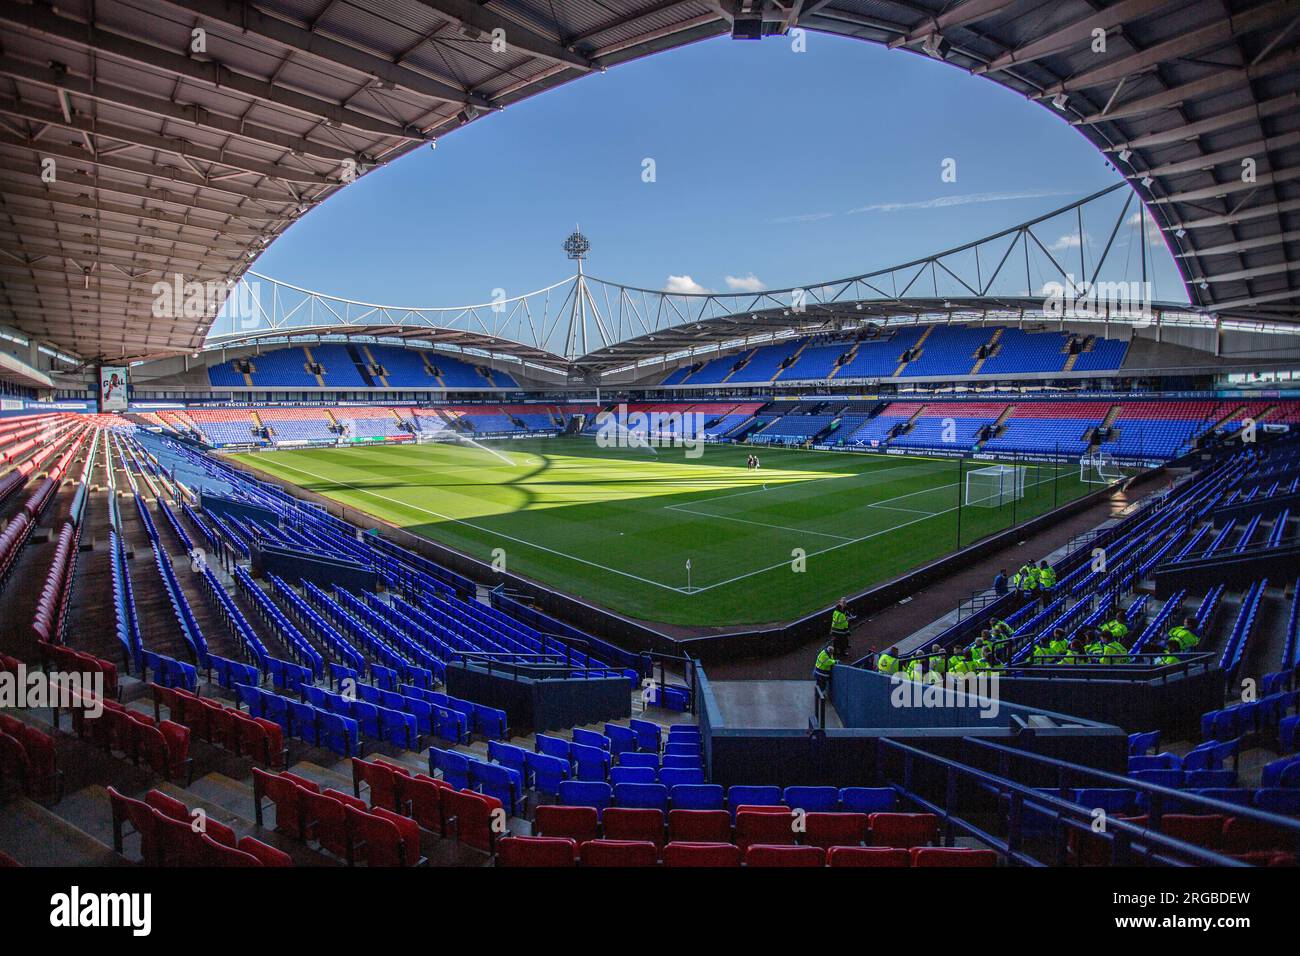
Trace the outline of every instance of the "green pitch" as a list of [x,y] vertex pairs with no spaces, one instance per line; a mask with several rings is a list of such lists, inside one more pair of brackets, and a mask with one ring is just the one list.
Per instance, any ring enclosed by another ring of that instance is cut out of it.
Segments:
[[[784,622],[907,571],[1095,488],[1079,482],[1079,464],[1026,465],[1024,498],[1000,507],[960,507],[958,461],[710,445],[694,460],[682,449],[606,449],[585,438],[502,441],[485,448],[450,444],[365,446],[281,451],[232,456],[247,465],[488,562],[505,559],[506,570],[646,621],[699,626]],[[751,450],[761,456],[761,470],[745,467]]]

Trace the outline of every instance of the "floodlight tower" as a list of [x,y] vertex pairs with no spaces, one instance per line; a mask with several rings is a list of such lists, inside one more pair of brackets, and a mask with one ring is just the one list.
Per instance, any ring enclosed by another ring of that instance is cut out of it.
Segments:
[[563,247],[569,259],[577,261],[577,268],[568,328],[566,336],[565,357],[571,359],[587,353],[589,349],[587,330],[588,315],[594,320],[603,345],[611,344],[603,320],[586,284],[583,263],[590,249],[590,242],[581,232],[579,227],[575,226],[575,230],[564,240]]

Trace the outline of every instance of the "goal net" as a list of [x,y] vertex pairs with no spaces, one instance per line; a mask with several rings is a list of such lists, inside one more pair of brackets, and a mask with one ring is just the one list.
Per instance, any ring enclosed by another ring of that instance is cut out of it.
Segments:
[[1112,456],[1101,452],[1082,456],[1080,460],[1080,482],[1090,484],[1112,484],[1119,481],[1125,477],[1122,469]]
[[965,495],[965,505],[994,508],[1024,497],[1026,468],[1008,465],[997,465],[972,470],[966,474]]

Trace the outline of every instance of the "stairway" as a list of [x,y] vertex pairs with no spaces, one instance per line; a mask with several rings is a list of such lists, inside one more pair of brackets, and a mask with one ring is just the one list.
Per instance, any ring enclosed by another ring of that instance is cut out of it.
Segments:
[[832,369],[827,377],[828,379],[834,379],[840,369],[852,363],[856,356],[861,342],[855,341],[850,349],[843,358],[843,362],[838,362]]
[[896,378],[901,376],[909,361],[914,361],[921,356],[923,345],[930,335],[934,330],[936,326],[930,325],[926,327],[921,337],[911,349],[912,355],[910,360],[902,360],[900,355],[900,363],[895,370],[892,377]]
[[1114,404],[1109,410],[1100,427],[1103,430],[1110,429],[1121,413],[1123,406],[1119,404]]
[[983,366],[988,359],[993,357],[998,353],[1000,340],[1004,331],[1004,326],[998,326],[995,330],[993,335],[985,345],[985,349],[986,353],[984,357],[977,360],[973,366],[970,375],[979,374]]
[[303,351],[306,357],[306,361],[304,368],[313,374],[319,387],[324,388],[325,384],[322,374],[317,374],[311,371],[312,367],[317,364],[313,356],[309,347],[303,346]]
[[800,356],[807,347],[809,343],[810,339],[804,339],[797,350],[790,356],[788,363],[780,366],[769,381],[774,381],[791,369],[795,367]]
[[743,359],[737,367],[733,367],[722,380],[724,384],[730,380],[732,376],[745,367],[757,352],[757,347],[743,356]]
[[360,349],[368,366],[368,371],[371,369],[385,374],[372,374],[374,381],[378,382],[380,387],[388,388],[389,386],[386,376],[386,371],[379,362],[375,360],[367,345],[362,344]]

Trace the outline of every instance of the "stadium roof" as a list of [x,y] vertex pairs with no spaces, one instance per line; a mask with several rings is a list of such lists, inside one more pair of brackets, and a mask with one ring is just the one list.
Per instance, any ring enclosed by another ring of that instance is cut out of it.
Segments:
[[267,243],[341,185],[490,111],[619,62],[707,37],[771,35],[795,26],[854,37],[941,58],[1061,111],[1130,178],[1167,234],[1196,307],[1295,321],[1300,287],[1300,56],[1294,0],[1117,0],[793,0],[785,7],[772,0],[271,0],[254,4],[207,0],[69,0],[57,6],[0,0],[0,320],[86,358],[122,360],[200,349],[213,316],[157,315],[151,288],[165,275],[218,284],[239,277]]

